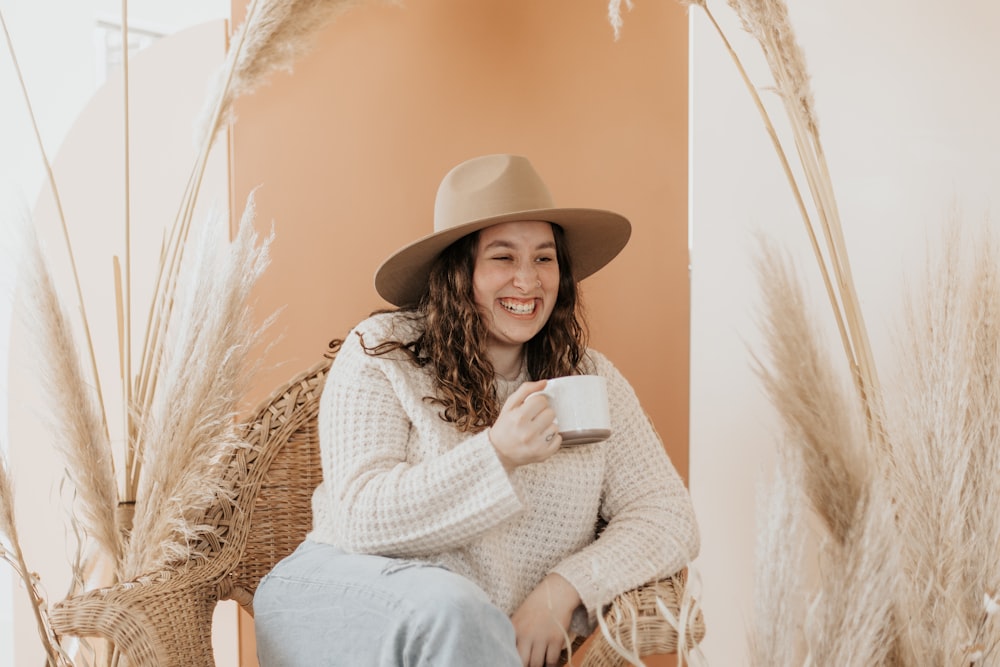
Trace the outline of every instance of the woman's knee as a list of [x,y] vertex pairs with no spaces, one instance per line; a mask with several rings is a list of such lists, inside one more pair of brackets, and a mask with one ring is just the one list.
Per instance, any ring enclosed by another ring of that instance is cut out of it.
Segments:
[[487,595],[477,584],[465,577],[440,566],[416,561],[401,560],[390,562],[382,571],[385,583],[389,589],[398,591],[420,609],[435,610],[439,613],[446,610],[456,613],[476,610],[482,607],[493,607]]
[[402,653],[408,658],[407,663],[421,665],[481,664],[484,655],[489,656],[492,665],[521,665],[516,649],[514,628],[508,616],[494,604],[480,587],[469,579],[443,568],[421,563],[398,562],[384,572],[386,583],[403,596],[409,612],[402,628]]
[[403,596],[418,624],[426,629],[437,629],[449,632],[475,632],[481,629],[502,634],[512,628],[508,616],[491,602],[488,596],[476,583],[465,577],[443,568],[428,564],[400,562],[385,571],[386,583]]

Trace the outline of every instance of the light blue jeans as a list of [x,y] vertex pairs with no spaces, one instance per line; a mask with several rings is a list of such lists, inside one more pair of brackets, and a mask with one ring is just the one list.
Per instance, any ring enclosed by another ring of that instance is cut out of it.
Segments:
[[469,579],[443,568],[418,562],[365,555],[347,554],[332,546],[307,540],[262,579],[253,600],[258,657],[261,667],[460,667],[480,665],[522,667],[515,645],[515,632],[507,615],[491,603],[484,591]]

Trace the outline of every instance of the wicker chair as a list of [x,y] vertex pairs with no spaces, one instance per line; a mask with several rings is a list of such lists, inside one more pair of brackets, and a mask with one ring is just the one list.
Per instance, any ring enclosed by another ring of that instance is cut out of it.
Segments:
[[[237,451],[224,472],[237,493],[234,501],[218,501],[205,519],[219,528],[217,537],[198,545],[199,558],[172,569],[70,598],[52,606],[51,623],[57,634],[104,637],[112,642],[131,665],[166,667],[213,667],[214,663],[211,640],[212,617],[218,600],[234,599],[252,614],[252,599],[259,581],[277,562],[295,549],[311,526],[311,493],[321,480],[316,419],[320,395],[331,361],[326,360],[297,376],[267,399],[246,427],[247,446]],[[671,608],[677,609],[684,579],[680,576],[627,593],[606,614],[613,633],[631,636],[631,627],[639,628],[639,652],[644,655],[677,651],[677,635],[656,613],[656,596]],[[592,667],[623,664],[603,637],[595,637],[583,664]],[[687,632],[690,645],[700,641],[705,632],[700,614]],[[620,640],[632,647],[630,638]]]

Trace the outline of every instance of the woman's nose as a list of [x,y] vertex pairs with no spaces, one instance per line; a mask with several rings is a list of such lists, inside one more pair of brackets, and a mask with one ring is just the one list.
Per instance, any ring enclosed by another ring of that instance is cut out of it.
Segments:
[[517,269],[514,278],[514,285],[522,291],[526,292],[534,288],[538,282],[538,272],[533,263],[523,263]]

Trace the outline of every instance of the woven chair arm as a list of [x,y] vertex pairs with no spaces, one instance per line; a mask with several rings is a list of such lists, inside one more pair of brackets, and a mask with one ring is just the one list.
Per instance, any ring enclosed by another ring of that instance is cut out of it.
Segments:
[[56,633],[65,635],[101,637],[111,641],[130,664],[152,667],[214,667],[211,637],[213,612],[219,597],[219,585],[206,582],[196,566],[176,571],[169,571],[143,577],[138,580],[88,592],[64,600],[54,605],[50,613],[50,620]]
[[[604,615],[608,631],[614,642],[630,653],[638,653],[639,657],[678,653],[678,632],[663,614],[660,604],[677,620],[685,614],[686,642],[685,650],[693,648],[704,638],[705,632],[704,618],[699,607],[692,606],[692,600],[685,598],[686,571],[682,570],[668,579],[653,582],[622,594],[613,601]],[[598,627],[580,667],[621,667],[630,663],[617,650]]]

